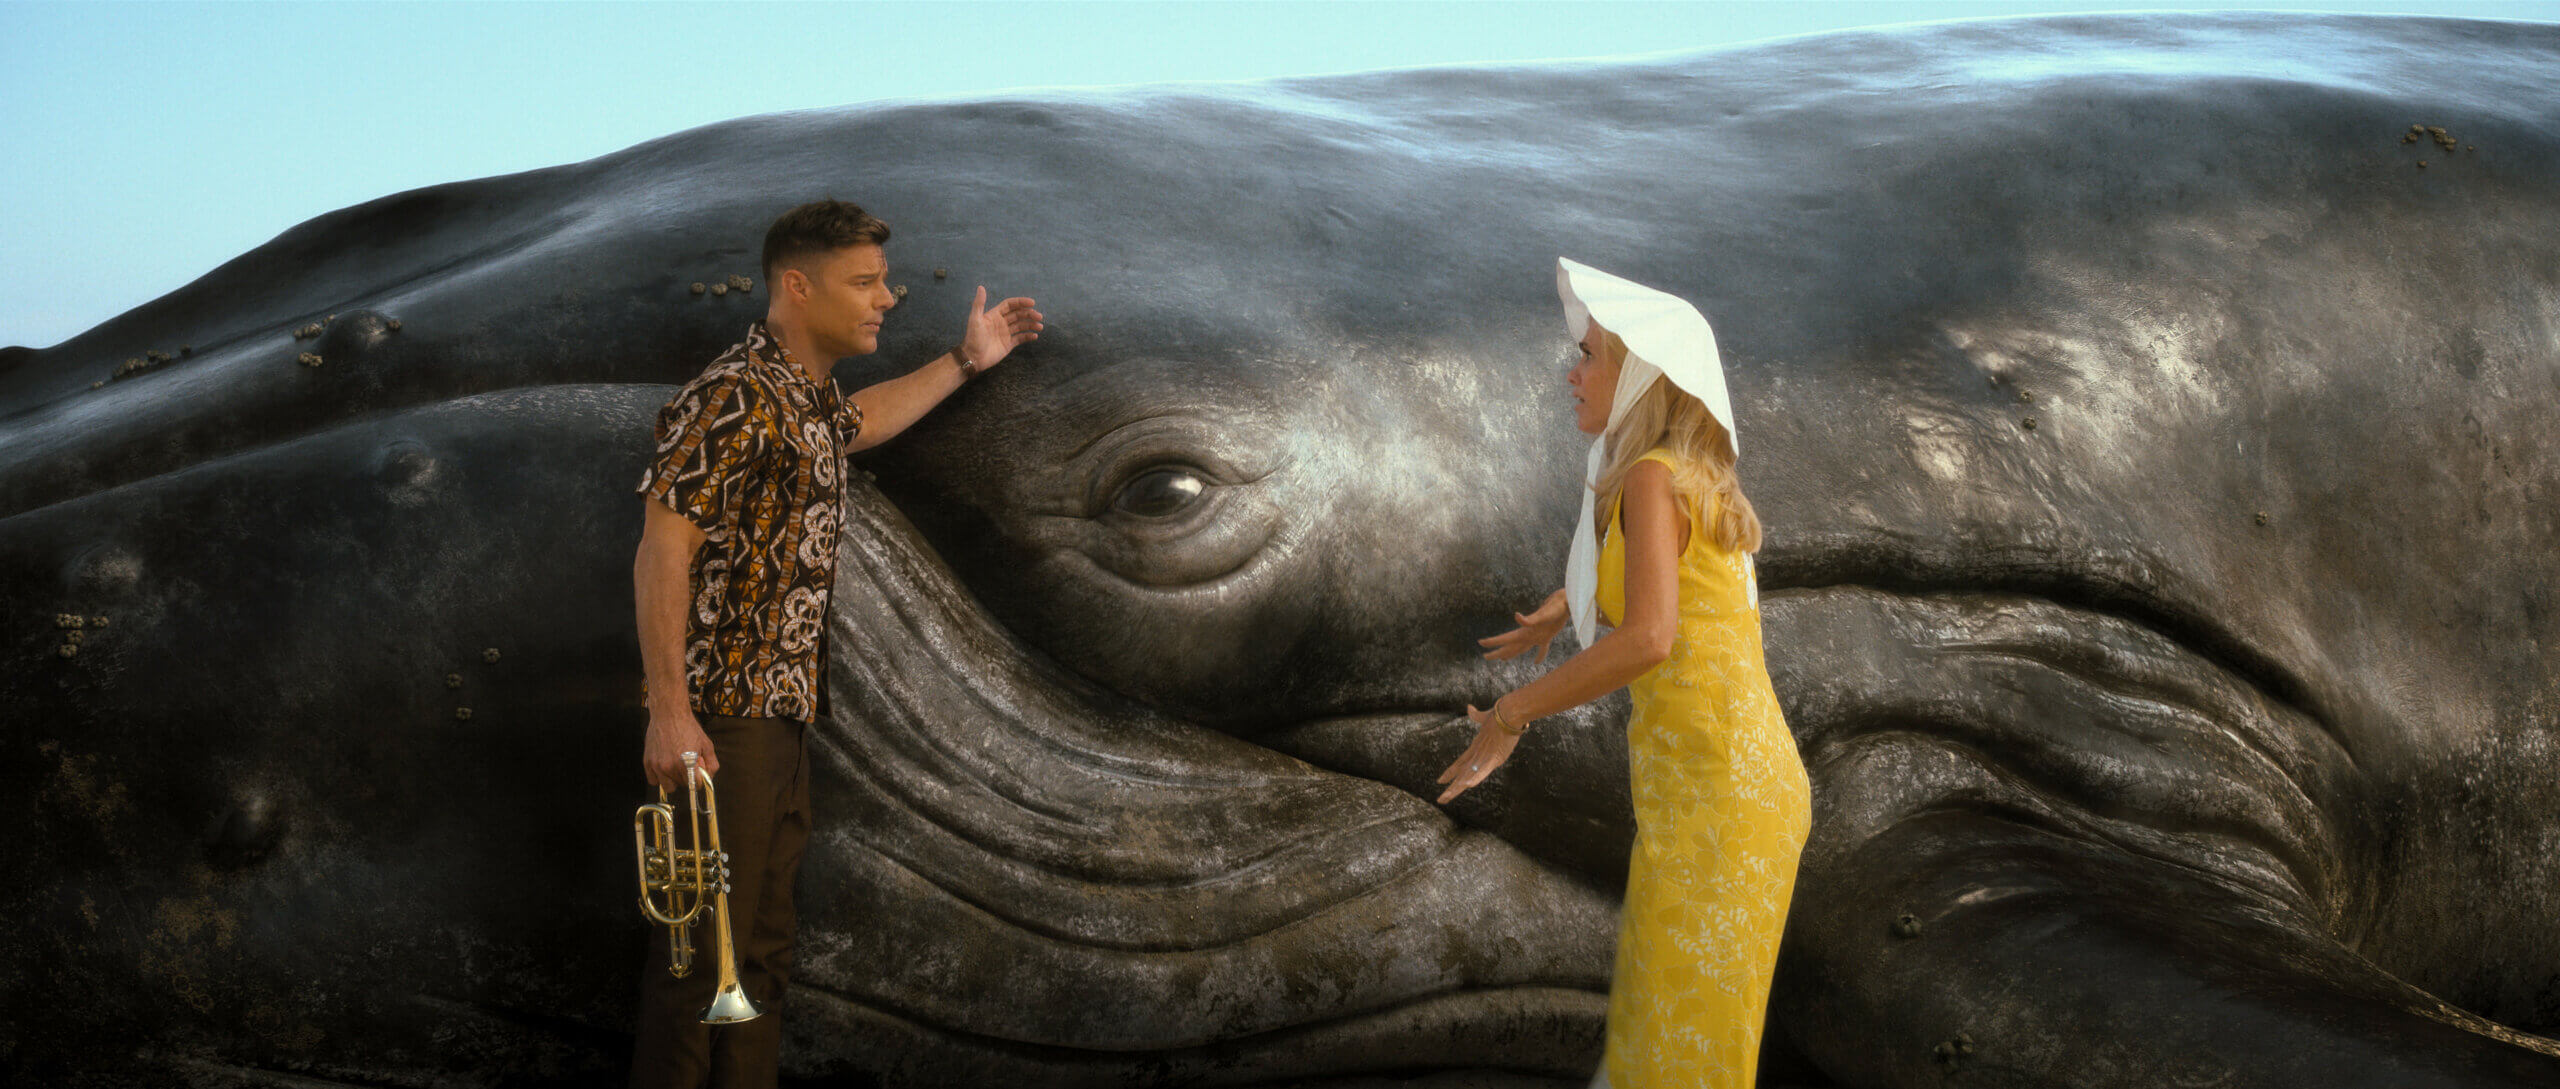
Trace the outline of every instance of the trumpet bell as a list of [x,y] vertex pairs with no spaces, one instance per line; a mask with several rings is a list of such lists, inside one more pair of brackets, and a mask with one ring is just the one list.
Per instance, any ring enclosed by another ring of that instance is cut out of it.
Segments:
[[761,1016],[763,1011],[753,1003],[738,984],[733,981],[716,993],[710,1005],[702,1012],[700,1020],[707,1024],[730,1024],[751,1020]]

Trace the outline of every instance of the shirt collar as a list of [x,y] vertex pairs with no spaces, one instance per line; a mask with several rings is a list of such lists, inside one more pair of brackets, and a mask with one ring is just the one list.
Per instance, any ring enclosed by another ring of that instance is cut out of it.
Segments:
[[818,384],[770,332],[765,323],[760,320],[750,325],[745,344],[750,359],[784,373],[789,381],[815,390]]

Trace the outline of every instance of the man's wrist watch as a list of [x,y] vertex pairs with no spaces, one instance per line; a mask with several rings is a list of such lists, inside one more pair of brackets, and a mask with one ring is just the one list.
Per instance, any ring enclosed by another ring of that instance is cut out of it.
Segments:
[[964,383],[974,378],[979,370],[978,364],[968,358],[962,346],[955,346],[949,353],[956,361],[959,372]]

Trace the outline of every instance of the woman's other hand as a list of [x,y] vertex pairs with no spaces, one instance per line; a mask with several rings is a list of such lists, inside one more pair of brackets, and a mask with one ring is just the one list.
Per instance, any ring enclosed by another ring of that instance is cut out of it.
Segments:
[[1522,735],[1503,728],[1489,709],[1481,711],[1470,704],[1466,710],[1467,716],[1477,727],[1476,736],[1468,748],[1438,777],[1437,782],[1448,785],[1448,789],[1438,798],[1437,804],[1445,805],[1467,790],[1480,784],[1507,761]]
[[1564,590],[1559,589],[1534,610],[1526,614],[1515,614],[1517,628],[1479,641],[1479,645],[1488,648],[1482,657],[1495,660],[1505,660],[1519,656],[1534,645],[1538,652],[1536,663],[1542,665],[1549,652],[1551,643],[1571,617]]

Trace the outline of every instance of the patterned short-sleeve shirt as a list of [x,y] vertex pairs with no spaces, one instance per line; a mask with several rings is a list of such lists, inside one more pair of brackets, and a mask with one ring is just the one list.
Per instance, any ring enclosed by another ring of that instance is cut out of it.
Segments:
[[829,381],[814,381],[757,322],[743,340],[713,361],[659,412],[655,454],[638,491],[665,504],[701,528],[707,538],[691,565],[685,653],[686,681],[697,714],[810,719],[825,711],[822,646],[835,571],[846,455],[861,426],[860,410]]

